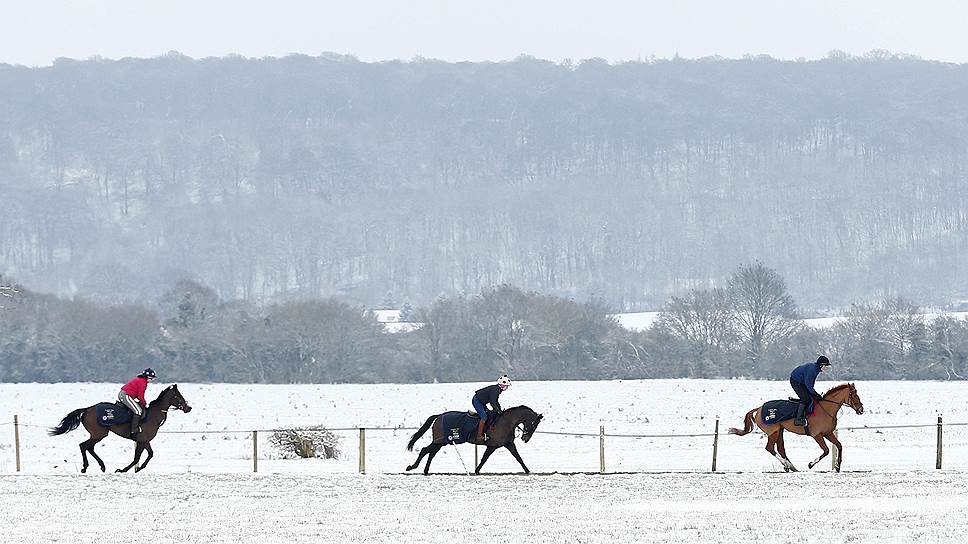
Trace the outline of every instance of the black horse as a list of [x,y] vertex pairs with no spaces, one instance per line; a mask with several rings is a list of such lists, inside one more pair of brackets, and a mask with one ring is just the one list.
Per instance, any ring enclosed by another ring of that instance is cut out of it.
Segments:
[[[520,456],[514,443],[516,427],[522,426],[522,439],[525,443],[529,441],[543,417],[526,406],[519,406],[506,410],[496,417],[492,428],[487,434],[488,438],[485,442],[477,440],[476,436],[469,442],[487,447],[475,471],[477,475],[491,454],[499,448],[504,447],[511,453],[521,466],[525,473],[530,472]],[[465,440],[456,439],[446,434],[442,424],[442,416],[452,413],[446,413],[430,416],[423,425],[412,437],[407,447],[411,452],[417,440],[433,425],[433,441],[427,446],[422,448],[415,462],[406,468],[407,472],[417,468],[424,456],[428,456],[424,471],[424,475],[428,474],[432,459],[444,445],[461,443]]]
[[[81,472],[85,473],[89,465],[87,455],[89,451],[104,473],[106,466],[94,450],[94,446],[112,431],[123,438],[137,441],[133,463],[115,472],[126,472],[134,466],[136,473],[143,469],[154,455],[150,443],[166,420],[168,410],[173,407],[186,413],[190,412],[192,409],[178,390],[176,385],[172,385],[162,391],[158,398],[148,406],[145,417],[141,424],[141,431],[133,438],[130,433],[130,427],[127,423],[103,427],[97,420],[95,406],[77,409],[67,415],[58,426],[51,429],[48,434],[52,436],[64,434],[75,429],[82,424],[91,436],[79,445],[83,461]],[[140,466],[136,466],[145,450],[149,455]]]

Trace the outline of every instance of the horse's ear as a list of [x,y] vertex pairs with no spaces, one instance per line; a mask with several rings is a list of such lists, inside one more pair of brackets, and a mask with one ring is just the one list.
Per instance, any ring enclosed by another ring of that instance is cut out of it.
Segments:
[[177,384],[174,384],[170,387],[173,389],[177,390]]

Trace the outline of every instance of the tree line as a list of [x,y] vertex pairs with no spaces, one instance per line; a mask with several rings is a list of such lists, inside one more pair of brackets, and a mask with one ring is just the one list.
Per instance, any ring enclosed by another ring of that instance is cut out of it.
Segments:
[[195,60],[175,53],[152,59],[60,59],[43,69],[0,64],[0,268],[36,290],[112,304],[150,302],[181,278],[197,278],[225,300],[268,301],[339,298],[358,306],[374,306],[388,290],[426,308],[442,292],[453,298],[504,283],[565,298],[596,299],[622,311],[657,308],[670,296],[701,285],[722,285],[740,262],[757,258],[777,268],[802,306],[817,310],[896,293],[935,307],[966,296],[968,271],[968,92],[968,67],[878,52],[855,58],[837,53],[809,62],[781,61],[767,57],[652,60],[611,65],[599,59],[559,63],[524,57],[510,62],[450,63],[427,60],[369,63],[338,55],[251,59],[233,56]]
[[678,378],[748,378],[785,379],[793,366],[826,353],[834,363],[833,379],[965,379],[968,375],[968,320],[942,317],[927,321],[915,304],[897,297],[852,305],[842,321],[827,329],[805,328],[783,278],[774,270],[758,263],[738,266],[723,287],[695,289],[667,301],[654,328],[639,332],[622,329],[602,302],[582,302],[501,285],[473,295],[441,296],[429,305],[413,309],[419,327],[407,333],[387,334],[372,312],[336,299],[300,300],[260,306],[243,301],[223,301],[212,289],[194,281],[179,281],[150,306],[134,304],[111,305],[32,292],[0,278],[5,305],[0,310],[0,382],[123,381],[147,365],[155,368],[168,381],[268,383],[334,383],[490,381],[504,372],[522,380]]

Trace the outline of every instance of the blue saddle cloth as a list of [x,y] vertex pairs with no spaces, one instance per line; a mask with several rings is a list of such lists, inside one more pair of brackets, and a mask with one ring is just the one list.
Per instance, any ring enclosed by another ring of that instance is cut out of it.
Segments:
[[475,437],[480,420],[479,416],[463,411],[451,411],[443,413],[440,417],[443,433],[448,442],[457,443],[467,442],[471,440]]
[[[798,405],[798,401],[786,400],[774,400],[766,402],[761,408],[760,415],[761,419],[764,424],[775,424],[795,417]],[[807,415],[812,415],[814,410],[814,403],[812,400],[806,411]]]
[[102,426],[107,427],[114,425],[130,423],[133,417],[131,410],[119,402],[113,403],[104,402],[100,403],[95,406],[97,420]]

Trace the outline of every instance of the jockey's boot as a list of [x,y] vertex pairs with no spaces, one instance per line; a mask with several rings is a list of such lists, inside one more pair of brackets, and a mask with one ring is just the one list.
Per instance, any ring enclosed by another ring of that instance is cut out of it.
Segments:
[[798,404],[794,424],[798,426],[802,426],[806,427],[807,422],[805,415],[806,405],[802,404]]
[[140,423],[140,418],[137,414],[133,414],[132,419],[130,425],[130,435],[132,439],[136,439],[135,438],[139,431]]
[[487,442],[487,436],[485,430],[486,421],[487,420],[483,419],[479,422],[478,433],[479,440]]

